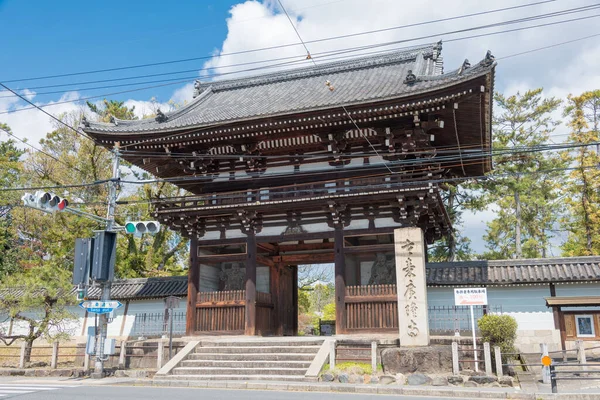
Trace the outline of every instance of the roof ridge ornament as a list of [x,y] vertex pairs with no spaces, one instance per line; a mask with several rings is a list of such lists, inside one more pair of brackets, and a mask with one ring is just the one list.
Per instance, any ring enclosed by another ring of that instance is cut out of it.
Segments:
[[118,126],[118,122],[116,118],[112,115],[111,114],[109,121],[116,126]]
[[195,98],[201,94],[202,93],[201,90],[202,82],[199,80],[195,80],[194,83],[194,89],[193,98]]
[[407,84],[411,85],[417,82],[417,77],[413,72],[412,70],[408,70],[407,75],[404,81],[405,84]]
[[159,123],[162,123],[168,121],[168,116],[163,113],[159,108],[156,113],[155,121]]
[[482,65],[486,67],[490,66],[491,65],[495,62],[495,58],[492,54],[490,50],[488,50],[484,59],[482,62]]
[[458,75],[462,75],[465,70],[471,67],[471,65],[468,59],[465,59],[463,62],[462,66],[459,68]]
[[441,53],[442,49],[442,40],[439,40],[433,47],[433,59],[436,60]]

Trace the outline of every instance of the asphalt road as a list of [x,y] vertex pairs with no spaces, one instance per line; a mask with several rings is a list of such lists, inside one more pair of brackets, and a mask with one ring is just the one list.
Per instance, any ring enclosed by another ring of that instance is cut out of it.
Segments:
[[150,387],[115,386],[82,386],[60,387],[49,387],[42,385],[29,385],[24,384],[11,387],[4,386],[0,387],[0,394],[2,389],[9,391],[19,391],[18,386],[24,387],[21,393],[5,393],[0,399],[7,399],[12,398],[20,400],[163,400],[167,399],[180,400],[196,400],[200,399],[217,400],[279,400],[283,399],[298,400],[321,400],[326,396],[328,400],[396,400],[400,399],[407,400],[451,400],[438,397],[432,398],[422,397],[375,395],[304,392],[289,392],[242,390],[174,388]]

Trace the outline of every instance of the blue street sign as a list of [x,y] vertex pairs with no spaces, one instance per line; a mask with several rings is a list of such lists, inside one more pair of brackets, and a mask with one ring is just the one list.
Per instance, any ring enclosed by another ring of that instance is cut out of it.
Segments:
[[109,313],[118,308],[122,307],[122,303],[118,301],[84,301],[79,304],[80,308],[86,309],[89,313],[104,314]]

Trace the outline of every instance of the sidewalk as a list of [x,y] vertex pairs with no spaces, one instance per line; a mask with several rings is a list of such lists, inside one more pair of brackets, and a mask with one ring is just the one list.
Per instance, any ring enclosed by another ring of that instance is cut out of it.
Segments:
[[560,394],[551,394],[549,386],[539,384],[537,393],[527,393],[515,388],[471,388],[459,387],[405,386],[364,384],[360,385],[318,382],[293,382],[251,381],[247,382],[239,381],[190,381],[160,380],[110,377],[98,380],[86,377],[82,378],[60,378],[50,377],[46,378],[28,377],[0,377],[0,384],[31,384],[89,386],[144,386],[167,387],[180,387],[243,390],[253,390],[340,393],[375,394],[437,397],[469,399],[481,398],[496,399],[543,400],[600,400],[600,388],[589,386],[576,388],[570,387],[559,387]]

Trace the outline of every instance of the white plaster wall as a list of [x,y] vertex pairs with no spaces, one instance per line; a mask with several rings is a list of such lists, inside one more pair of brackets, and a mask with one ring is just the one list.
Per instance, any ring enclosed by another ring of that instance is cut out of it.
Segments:
[[266,293],[270,293],[270,274],[268,266],[257,266],[256,287],[257,291]]
[[216,266],[205,264],[200,264],[200,281],[199,288],[201,292],[210,292],[219,290],[219,283],[220,277],[219,278],[220,268]]
[[[491,307],[490,311],[494,312],[494,307],[498,306],[502,308],[502,313],[510,315],[514,317],[518,324],[518,330],[554,330],[554,324],[552,312],[546,307],[544,298],[549,296],[549,287],[545,286],[522,286],[518,287],[488,287],[488,303]],[[454,305],[454,296],[452,287],[445,288],[439,287],[428,287],[428,306],[450,306]]]

